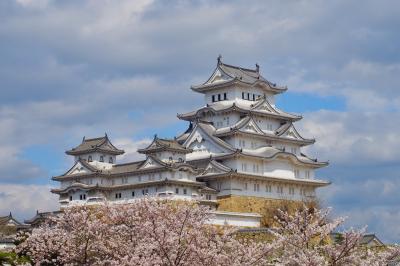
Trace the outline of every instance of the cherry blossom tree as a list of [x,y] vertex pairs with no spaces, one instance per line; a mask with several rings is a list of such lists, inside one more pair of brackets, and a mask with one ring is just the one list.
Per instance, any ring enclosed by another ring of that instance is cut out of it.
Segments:
[[385,265],[394,258],[399,257],[400,253],[399,248],[383,247],[376,250],[359,245],[364,230],[350,230],[336,234],[337,238],[332,240],[332,233],[344,222],[343,218],[328,220],[329,210],[320,210],[304,206],[293,214],[279,210],[275,221],[279,226],[271,229],[267,238],[263,240],[238,234],[236,228],[224,226],[220,227],[211,225],[209,209],[193,203],[150,199],[141,199],[132,204],[108,204],[72,207],[65,209],[63,213],[50,219],[40,227],[35,229],[17,249],[18,253],[29,255],[34,264],[41,265],[292,265]]
[[235,237],[235,228],[221,227],[216,227],[209,224],[210,216],[208,208],[186,203],[179,202],[144,199],[131,204],[109,204],[94,206],[85,206],[68,208],[61,215],[52,218],[39,228],[33,230],[25,242],[18,247],[19,252],[28,254],[35,264],[100,265],[265,265],[278,244],[263,243]]
[[309,265],[307,266],[322,265],[385,265],[399,254],[399,249],[396,247],[382,247],[378,249],[373,249],[360,245],[360,242],[366,229],[356,230],[352,229],[342,232],[334,233],[340,225],[344,222],[345,218],[340,218],[332,220],[327,219],[331,209],[321,210],[304,206],[293,214],[279,210],[278,214],[275,218],[279,226],[272,231],[275,237],[282,242],[281,254],[277,260],[277,265]]

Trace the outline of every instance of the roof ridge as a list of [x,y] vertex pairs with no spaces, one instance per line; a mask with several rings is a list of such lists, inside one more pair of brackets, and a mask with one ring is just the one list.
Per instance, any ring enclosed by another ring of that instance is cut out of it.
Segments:
[[84,142],[96,140],[107,139],[107,136],[104,136],[100,137],[90,138],[86,138],[85,137]]
[[139,163],[142,163],[147,160],[139,160],[141,161],[127,162],[129,163],[114,164],[113,167],[116,167],[128,165]]
[[239,70],[250,71],[256,73],[257,73],[256,69],[251,69],[237,66],[226,64],[221,62],[221,65],[227,66],[228,67],[235,68]]

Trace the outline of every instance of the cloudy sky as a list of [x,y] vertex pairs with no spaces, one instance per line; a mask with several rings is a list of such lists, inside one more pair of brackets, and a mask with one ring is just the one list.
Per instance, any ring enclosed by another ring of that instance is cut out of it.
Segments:
[[96,0],[90,1],[2,0],[0,7],[0,215],[5,215],[11,210],[19,219],[30,218],[36,210],[55,210],[57,199],[48,190],[56,185],[50,180],[51,176],[61,174],[71,166],[71,159],[64,154],[65,150],[79,143],[83,136],[91,137],[100,136],[107,132],[115,144],[127,151],[122,161],[137,159],[136,149],[146,144],[154,134],[170,138],[188,126],[176,118],[177,113],[189,111],[202,105],[202,96],[191,91],[189,86],[204,81],[215,67],[218,54],[222,54],[224,62],[249,67],[258,63],[264,76],[273,82],[289,86],[289,91],[279,97],[278,104],[282,109],[303,114],[304,119],[297,125],[306,137],[316,137],[317,143],[306,152],[330,162],[330,166],[318,172],[320,178],[331,180],[333,184],[319,192],[324,206],[332,206],[336,215],[349,215],[348,226],[369,226],[368,231],[377,233],[384,241],[400,241],[400,70],[400,1],[221,1],[217,3],[209,1],[118,1]]

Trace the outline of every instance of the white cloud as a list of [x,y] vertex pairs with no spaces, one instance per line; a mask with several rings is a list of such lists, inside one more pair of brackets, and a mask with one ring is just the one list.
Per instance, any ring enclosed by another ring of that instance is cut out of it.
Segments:
[[122,149],[126,152],[124,154],[118,157],[118,163],[123,163],[136,161],[145,159],[145,156],[137,152],[138,149],[143,148],[150,144],[152,140],[150,139],[144,139],[136,141],[126,138],[121,138],[114,141],[113,140],[113,144],[120,149]]
[[19,219],[27,219],[33,217],[37,210],[41,211],[53,211],[59,209],[58,196],[54,194],[50,193],[50,186],[46,185],[28,185],[6,184],[2,183],[0,187],[0,216],[5,215],[12,211],[13,215]]

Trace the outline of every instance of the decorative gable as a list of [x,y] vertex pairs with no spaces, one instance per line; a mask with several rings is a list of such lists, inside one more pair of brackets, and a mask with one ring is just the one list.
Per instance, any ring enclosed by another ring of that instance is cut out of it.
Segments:
[[298,139],[303,139],[294,127],[292,124],[286,131],[283,135],[284,136],[289,138]]
[[219,154],[229,152],[229,150],[220,144],[212,137],[205,133],[200,127],[196,127],[186,141],[185,140],[184,146],[188,148],[192,149],[194,154],[204,153],[209,154]]
[[269,100],[265,99],[263,101],[258,104],[255,105],[253,109],[254,110],[267,112],[276,114],[280,113],[267,101]]
[[139,168],[139,169],[150,168],[156,167],[160,167],[164,166],[162,164],[151,157],[147,157],[147,158]]
[[214,72],[210,78],[206,83],[207,84],[209,84],[219,82],[227,81],[232,79],[232,78],[222,71],[220,70],[222,69],[217,68]]
[[77,163],[64,175],[71,175],[86,174],[93,173],[93,171],[86,166],[80,161],[75,162]]
[[230,168],[223,165],[213,160],[214,161],[210,161],[210,162],[205,169],[202,174],[203,175],[211,175],[220,174],[224,174],[232,170]]
[[238,126],[239,130],[240,131],[248,133],[264,134],[264,133],[253,119],[251,117],[244,120],[244,124]]

